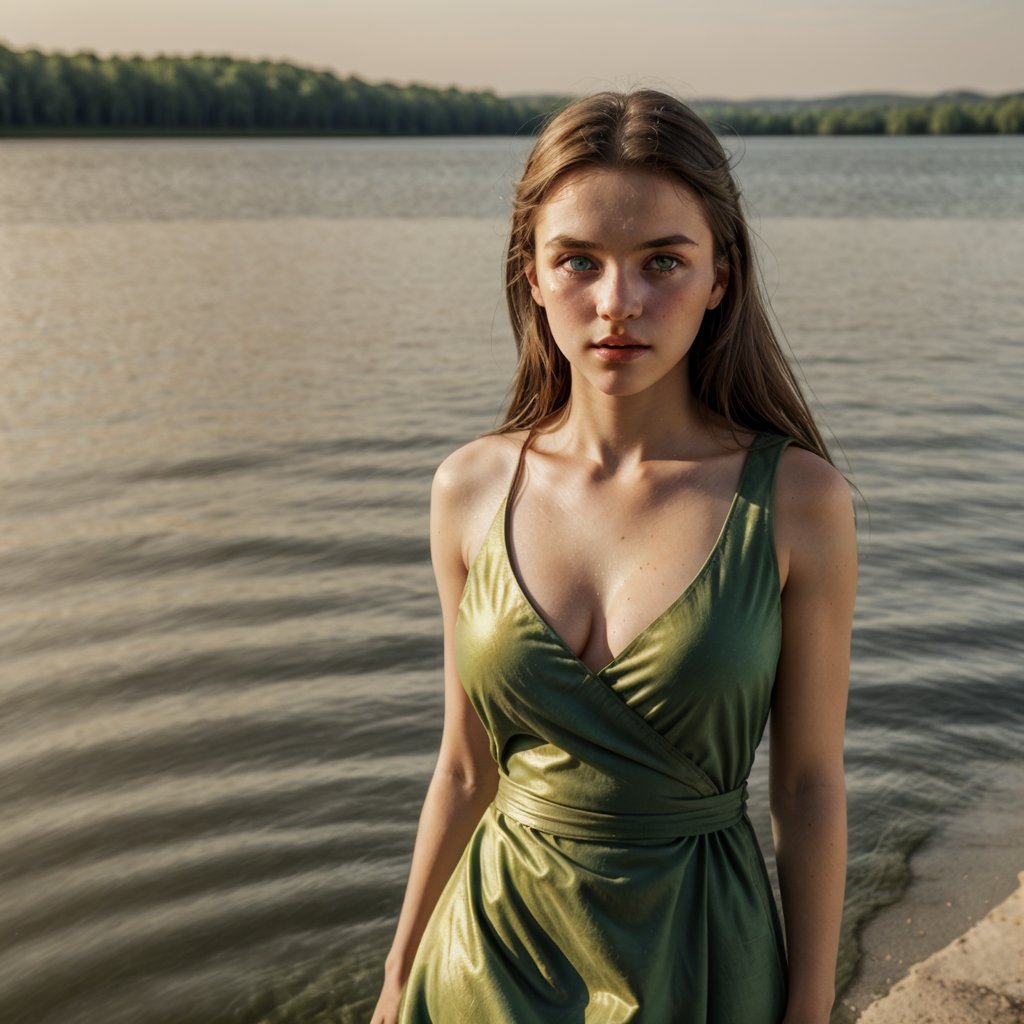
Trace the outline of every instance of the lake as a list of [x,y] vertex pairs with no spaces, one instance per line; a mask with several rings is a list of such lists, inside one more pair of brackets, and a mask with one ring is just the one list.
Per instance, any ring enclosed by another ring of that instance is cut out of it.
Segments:
[[[447,452],[496,424],[514,360],[501,289],[507,199],[530,140],[482,139],[18,140],[0,144],[0,523],[0,760],[0,1018],[12,1024],[271,1024],[368,1021],[402,897],[417,818],[439,743],[442,707],[440,618],[427,552],[430,475]],[[979,797],[1021,800],[1017,770],[1024,743],[1021,625],[1024,342],[1024,138],[733,139],[772,304],[839,464],[859,490],[861,568],[848,725],[850,869],[840,975],[846,981],[857,963],[856,927],[904,890],[911,851]],[[751,777],[751,816],[767,851],[770,841],[764,756]]]

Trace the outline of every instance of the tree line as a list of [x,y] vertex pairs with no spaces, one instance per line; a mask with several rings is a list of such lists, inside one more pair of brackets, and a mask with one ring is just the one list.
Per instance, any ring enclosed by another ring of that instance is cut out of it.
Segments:
[[[92,53],[45,53],[32,49],[19,51],[0,45],[0,133],[8,135],[82,133],[245,133],[435,135],[529,134],[570,98],[557,96],[500,98],[492,92],[434,88],[422,85],[370,84],[360,78],[273,61],[248,61],[226,56],[100,58]],[[778,104],[699,102],[693,104],[718,130],[746,135],[951,134],[1024,132],[1024,93],[991,98],[972,94],[915,101],[894,97],[872,104],[861,98],[845,107],[842,100],[795,103],[781,110]]]
[[784,112],[759,109],[755,105],[695,104],[700,113],[717,127],[743,135],[929,135],[1024,134],[1024,94],[1011,94],[994,98],[951,99],[942,97],[911,102],[901,101],[864,107],[823,106]]
[[71,54],[16,51],[0,45],[0,131],[41,134],[51,131],[111,132],[158,131],[333,133],[402,135],[475,135],[512,134],[530,127],[557,105],[549,98],[513,100],[499,98],[492,92],[432,88],[420,85],[369,84],[356,76],[340,77],[334,74],[280,62],[241,60],[226,56],[100,58],[89,52]]

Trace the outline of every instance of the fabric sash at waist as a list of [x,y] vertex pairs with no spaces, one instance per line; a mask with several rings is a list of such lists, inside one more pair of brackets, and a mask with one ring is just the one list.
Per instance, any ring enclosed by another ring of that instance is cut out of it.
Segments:
[[680,801],[686,806],[677,811],[657,814],[608,812],[560,804],[531,792],[501,772],[493,804],[498,810],[523,824],[548,833],[569,838],[619,840],[666,839],[707,834],[736,824],[744,816],[747,788],[745,781],[738,789],[708,797],[699,797]]

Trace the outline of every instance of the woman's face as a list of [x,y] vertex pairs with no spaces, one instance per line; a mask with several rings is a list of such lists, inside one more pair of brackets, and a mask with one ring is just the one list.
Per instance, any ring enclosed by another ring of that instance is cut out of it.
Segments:
[[671,176],[647,171],[588,168],[566,174],[539,210],[535,231],[535,259],[526,269],[534,300],[543,307],[557,346],[572,366],[572,387],[591,386],[608,395],[633,395],[670,378],[673,386],[687,387],[686,358],[706,311],[720,303],[728,280],[727,266],[716,266],[712,234],[698,200]]

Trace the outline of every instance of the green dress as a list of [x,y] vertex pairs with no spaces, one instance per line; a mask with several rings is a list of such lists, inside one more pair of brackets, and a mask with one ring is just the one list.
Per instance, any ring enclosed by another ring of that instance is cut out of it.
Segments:
[[760,434],[745,457],[738,488],[715,546],[685,591],[600,672],[590,672],[530,603],[507,555],[508,495],[503,501],[468,575],[456,625],[456,658],[461,680],[490,737],[490,750],[499,768],[499,786],[438,900],[412,963],[398,1016],[402,1024],[779,1024],[786,1008],[786,964],[782,932],[766,870],[746,809],[746,782],[768,715],[781,641],[780,583],[772,536],[771,501],[778,460],[789,439]]

